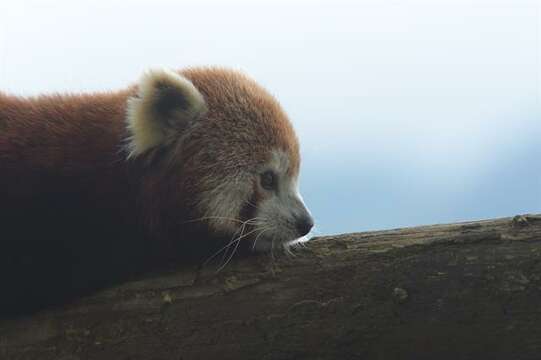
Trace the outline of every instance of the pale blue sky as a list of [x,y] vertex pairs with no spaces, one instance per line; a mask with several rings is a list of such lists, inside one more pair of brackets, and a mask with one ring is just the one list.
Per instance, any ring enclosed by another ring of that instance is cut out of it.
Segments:
[[541,212],[541,111],[540,106],[541,6],[537,0],[422,0],[310,1],[116,1],[112,0],[76,1],[18,1],[0,3],[0,89],[20,94],[34,94],[42,92],[89,91],[119,88],[136,80],[145,68],[160,66],[176,68],[195,65],[218,64],[245,70],[277,96],[289,113],[300,136],[303,155],[302,192],[317,221],[319,233],[335,233],[513,215],[526,212]]

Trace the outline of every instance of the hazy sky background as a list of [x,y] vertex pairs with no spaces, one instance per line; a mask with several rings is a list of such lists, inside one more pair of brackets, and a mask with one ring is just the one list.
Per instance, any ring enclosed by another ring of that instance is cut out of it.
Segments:
[[45,92],[90,91],[121,88],[137,80],[142,71],[152,66],[176,67],[212,64],[226,65],[246,71],[276,95],[290,115],[301,139],[303,158],[301,190],[317,221],[319,234],[336,233],[506,216],[529,212],[541,212],[541,24],[540,3],[536,0],[479,0],[255,1],[129,1],[97,0],[85,2],[69,1],[19,1],[0,2],[0,89],[23,95]]

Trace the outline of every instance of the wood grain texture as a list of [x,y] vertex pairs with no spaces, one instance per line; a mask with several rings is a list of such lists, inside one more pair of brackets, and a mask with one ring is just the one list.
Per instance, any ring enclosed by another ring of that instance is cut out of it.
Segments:
[[0,359],[133,359],[491,359],[539,359],[541,355],[541,215],[525,215],[504,219],[350,234],[316,238],[292,257],[255,256],[234,261],[218,274],[212,266],[201,269],[181,269],[153,275],[103,291],[60,308],[46,310],[30,317],[0,322]]

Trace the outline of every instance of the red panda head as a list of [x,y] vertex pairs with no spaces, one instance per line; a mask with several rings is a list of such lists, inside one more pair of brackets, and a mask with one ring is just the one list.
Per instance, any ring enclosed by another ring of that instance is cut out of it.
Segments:
[[[211,233],[252,241],[254,250],[265,251],[281,245],[286,246],[305,236],[313,226],[313,220],[298,191],[298,178],[300,161],[298,141],[287,116],[275,98],[251,79],[239,72],[216,68],[193,68],[178,73],[163,70],[146,72],[138,86],[138,94],[128,100],[127,124],[129,135],[127,147],[129,158],[146,158],[149,178],[156,175],[158,185],[170,203],[167,210],[173,217],[178,207],[179,221],[204,221]],[[190,219],[181,219],[181,214],[187,214]],[[159,184],[163,180],[167,185]]]

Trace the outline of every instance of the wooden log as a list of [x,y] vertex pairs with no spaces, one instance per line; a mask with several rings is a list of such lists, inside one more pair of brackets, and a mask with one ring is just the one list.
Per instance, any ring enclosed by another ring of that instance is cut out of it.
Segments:
[[48,309],[32,316],[0,322],[0,359],[176,359],[537,359],[541,358],[541,215],[524,215],[512,218],[321,237],[313,240],[293,257],[254,256],[233,261],[218,274],[212,265],[201,269],[181,269],[153,275],[100,292],[60,308]]

